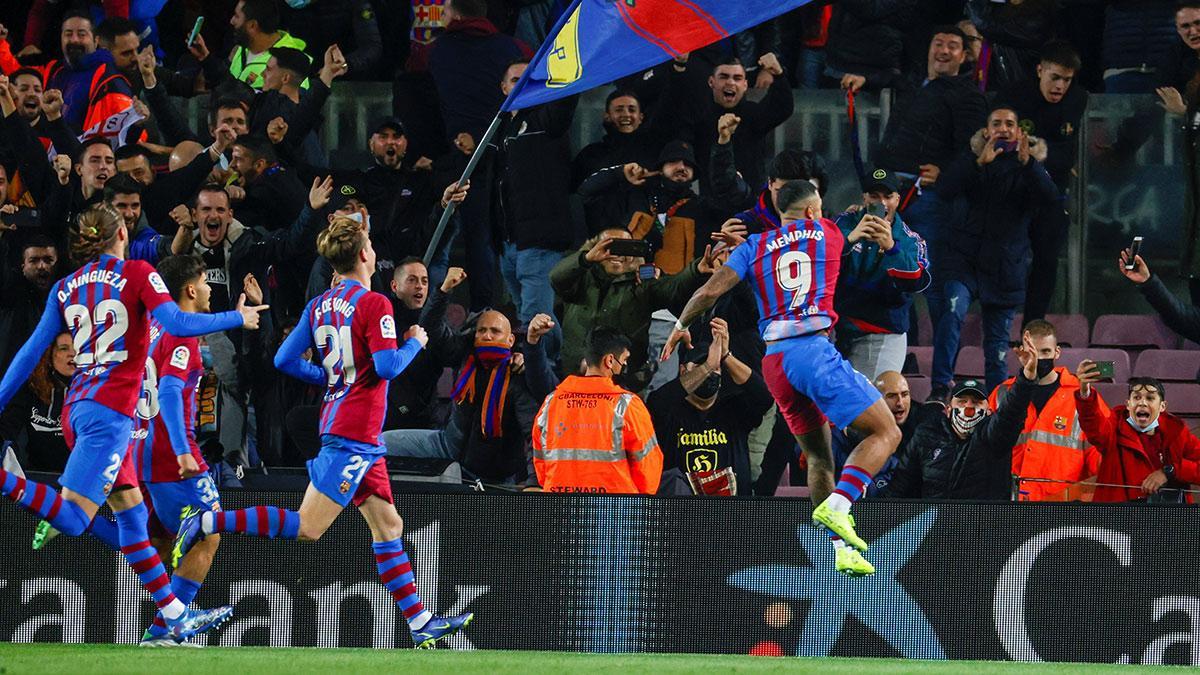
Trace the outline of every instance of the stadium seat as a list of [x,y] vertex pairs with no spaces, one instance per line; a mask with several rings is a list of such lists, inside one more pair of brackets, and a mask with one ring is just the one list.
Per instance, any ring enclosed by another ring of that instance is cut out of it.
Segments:
[[931,381],[927,376],[907,375],[906,379],[909,385],[911,398],[913,405],[925,402],[928,398],[931,391]]
[[1133,376],[1153,377],[1166,382],[1195,382],[1200,371],[1200,351],[1168,349],[1155,349],[1142,352],[1134,365]]
[[1200,384],[1194,383],[1165,383],[1168,408],[1170,412],[1181,417],[1190,418],[1200,418]]
[[1062,350],[1062,356],[1058,363],[1068,368],[1071,372],[1075,372],[1080,362],[1085,359],[1090,359],[1094,361],[1110,360],[1114,362],[1114,383],[1126,383],[1131,373],[1131,360],[1127,351],[1120,349],[1098,348],[1071,348]]
[[930,316],[928,312],[917,312],[917,326],[918,332],[916,344],[927,347],[933,345],[933,329]]
[[1119,405],[1123,405],[1127,399],[1128,389],[1128,385],[1124,383],[1099,383],[1094,385],[1096,391],[1098,391],[1104,402],[1109,408]]
[[982,319],[980,313],[968,313],[961,328],[960,337],[960,346],[981,346],[983,338]]
[[[1060,347],[1086,347],[1089,343],[1090,329],[1086,316],[1079,314],[1050,314],[1045,317],[1055,328]],[[1021,339],[1024,323],[1024,314],[1018,313],[1014,317],[1010,331],[1010,341],[1015,343]]]
[[967,378],[980,378],[984,377],[984,357],[982,348],[978,346],[965,345],[960,348],[954,370],[956,379]]
[[1090,344],[1093,347],[1119,347],[1127,349],[1140,350],[1152,348],[1165,349],[1173,349],[1178,343],[1178,336],[1169,329],[1157,315],[1130,315],[1108,314],[1097,318],[1093,328]]
[[907,353],[912,356],[915,363],[915,371],[907,366],[907,358],[904,374],[918,374],[928,377],[931,375],[931,370],[933,354],[933,348],[929,346],[908,346]]
[[443,371],[438,381],[436,388],[436,394],[439,399],[449,399],[454,385],[454,369],[446,367]]

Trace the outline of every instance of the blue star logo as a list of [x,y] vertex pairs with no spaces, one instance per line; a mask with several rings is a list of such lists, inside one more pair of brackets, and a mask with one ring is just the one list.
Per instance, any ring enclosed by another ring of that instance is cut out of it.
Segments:
[[946,655],[936,633],[920,606],[895,577],[923,542],[936,520],[938,510],[930,509],[894,528],[873,542],[869,556],[877,570],[874,576],[854,579],[843,576],[834,569],[834,550],[825,533],[811,525],[800,525],[797,536],[812,566],[775,564],[752,567],[731,574],[727,580],[730,585],[751,592],[793,601],[811,601],[797,648],[797,656],[827,656],[840,636],[847,618],[852,616],[878,635],[905,657],[919,659],[945,659]]

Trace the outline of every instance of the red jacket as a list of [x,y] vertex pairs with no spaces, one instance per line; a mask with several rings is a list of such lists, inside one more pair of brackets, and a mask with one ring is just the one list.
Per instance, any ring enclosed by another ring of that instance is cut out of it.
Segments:
[[1159,427],[1154,434],[1144,434],[1135,430],[1127,421],[1128,413],[1124,405],[1113,407],[1108,418],[1103,415],[1098,397],[1094,395],[1082,399],[1077,392],[1076,399],[1080,423],[1087,438],[1102,454],[1097,483],[1134,486],[1129,488],[1113,487],[1096,487],[1093,502],[1114,502],[1129,501],[1146,497],[1139,487],[1145,478],[1168,462],[1175,467],[1175,479],[1170,485],[1200,483],[1200,441],[1180,419],[1164,411],[1159,415]]

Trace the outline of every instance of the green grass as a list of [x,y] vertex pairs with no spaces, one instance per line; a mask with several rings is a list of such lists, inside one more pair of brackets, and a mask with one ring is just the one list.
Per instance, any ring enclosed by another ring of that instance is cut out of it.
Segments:
[[1018,673],[1079,673],[1128,671],[1131,666],[1065,664],[1018,664],[980,661],[930,662],[895,659],[808,658],[777,658],[719,655],[678,655],[674,654],[606,655],[551,652],[490,651],[331,649],[301,648],[262,648],[146,649],[114,645],[0,644],[0,674],[53,673],[150,673],[170,675],[202,674],[291,675],[312,672],[439,672],[532,675],[536,673],[610,673],[628,675],[635,673],[741,673],[810,672],[825,675],[871,673],[969,673],[975,675]]

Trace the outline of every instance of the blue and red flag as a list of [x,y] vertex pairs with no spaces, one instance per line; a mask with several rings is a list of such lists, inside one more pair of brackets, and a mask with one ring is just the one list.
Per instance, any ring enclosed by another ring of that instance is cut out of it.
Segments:
[[805,4],[812,0],[574,0],[566,10],[531,62],[523,77],[502,106],[502,111],[525,108],[581,92],[605,84],[720,40]]

